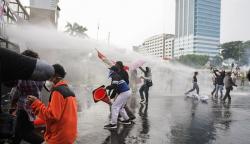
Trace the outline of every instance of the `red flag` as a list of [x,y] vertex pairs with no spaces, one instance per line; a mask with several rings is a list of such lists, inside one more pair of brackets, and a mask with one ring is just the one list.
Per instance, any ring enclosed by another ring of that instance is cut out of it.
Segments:
[[103,55],[105,54],[103,54],[96,49],[98,56],[102,61],[110,67],[113,65],[111,61],[108,59],[107,58],[107,57]]
[[106,58],[104,55],[97,50],[98,56],[99,58],[103,60],[104,59]]
[[[96,49],[98,57],[106,64],[111,67],[112,66],[116,64],[116,62],[112,60],[109,60],[106,56]],[[129,67],[128,66],[124,66],[123,69],[127,71],[129,70]]]

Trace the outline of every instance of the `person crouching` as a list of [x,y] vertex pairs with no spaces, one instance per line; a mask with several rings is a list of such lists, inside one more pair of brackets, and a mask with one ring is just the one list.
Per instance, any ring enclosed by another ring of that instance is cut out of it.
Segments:
[[118,74],[118,68],[114,66],[108,69],[110,69],[110,73],[109,76],[112,80],[111,81],[111,85],[107,86],[106,89],[109,90],[115,89],[117,91],[118,95],[114,101],[111,107],[111,119],[110,124],[105,125],[104,128],[105,129],[116,129],[117,127],[118,115],[120,114],[124,120],[120,121],[123,124],[131,124],[131,122],[124,108],[124,107],[126,104],[128,99],[131,95],[131,93],[128,85]]

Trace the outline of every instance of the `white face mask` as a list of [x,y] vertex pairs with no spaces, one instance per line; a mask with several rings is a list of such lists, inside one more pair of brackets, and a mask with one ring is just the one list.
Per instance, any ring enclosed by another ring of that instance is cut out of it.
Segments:
[[44,85],[47,90],[50,91],[51,91],[52,88],[54,84],[52,81],[47,80]]

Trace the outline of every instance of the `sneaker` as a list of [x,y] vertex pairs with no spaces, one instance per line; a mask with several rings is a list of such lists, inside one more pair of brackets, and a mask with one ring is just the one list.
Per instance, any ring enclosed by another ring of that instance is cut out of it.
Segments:
[[140,103],[144,103],[145,101],[146,100],[141,100]]
[[123,124],[128,125],[132,124],[130,120],[125,120],[121,121],[118,121]]
[[105,129],[116,129],[117,127],[117,125],[115,124],[107,124],[109,125],[105,125],[104,128]]
[[132,121],[135,119],[137,118],[134,116],[133,117],[131,116],[129,120]]

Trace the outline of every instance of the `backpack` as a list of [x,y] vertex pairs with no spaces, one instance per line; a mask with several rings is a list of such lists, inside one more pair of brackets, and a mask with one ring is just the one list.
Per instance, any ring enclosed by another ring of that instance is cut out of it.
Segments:
[[149,87],[153,86],[152,80],[148,80],[146,83],[147,86]]

